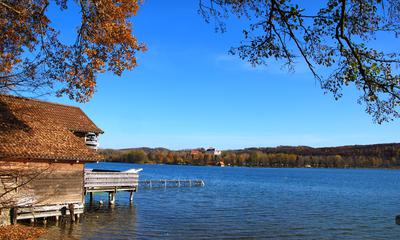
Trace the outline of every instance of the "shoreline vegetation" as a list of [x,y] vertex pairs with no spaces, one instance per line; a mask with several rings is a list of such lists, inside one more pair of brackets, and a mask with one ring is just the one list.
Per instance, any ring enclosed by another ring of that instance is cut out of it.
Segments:
[[118,162],[146,164],[198,165],[200,166],[211,165],[217,165],[222,162],[227,166],[267,167],[286,168],[371,168],[400,168],[400,143],[389,143],[385,144],[361,145],[316,148],[305,146],[283,146],[263,148],[249,148],[234,150],[223,150],[221,155],[215,155],[208,153],[204,148],[181,150],[171,150],[164,148],[147,148],[111,149],[101,149],[100,151],[108,162]]

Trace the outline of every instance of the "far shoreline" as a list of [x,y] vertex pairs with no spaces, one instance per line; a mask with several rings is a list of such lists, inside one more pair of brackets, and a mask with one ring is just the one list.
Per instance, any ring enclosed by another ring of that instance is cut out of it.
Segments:
[[150,148],[146,147],[121,149],[100,149],[99,151],[103,156],[106,161],[116,162],[147,163],[164,164],[187,165],[199,165],[204,166],[208,165],[229,166],[259,167],[278,168],[347,168],[396,169],[400,168],[400,143],[387,143],[385,144],[357,145],[334,147],[315,148],[307,146],[289,146],[267,147],[259,147],[231,150],[219,150],[213,147],[179,150],[170,150],[166,148]]
[[[174,166],[180,166],[201,167],[205,167],[226,168],[245,168],[266,169],[331,169],[352,170],[400,170],[400,167],[385,168],[383,167],[344,167],[346,168],[340,167],[275,167],[267,166],[269,167],[259,166],[238,166],[236,165],[232,166],[228,166],[222,167],[214,165],[204,165],[182,164],[178,164],[156,163],[140,163],[132,162],[112,161],[101,161],[97,163],[107,163],[126,164],[147,165],[158,165],[163,166],[161,165]],[[97,164],[95,163],[89,163],[92,164]]]

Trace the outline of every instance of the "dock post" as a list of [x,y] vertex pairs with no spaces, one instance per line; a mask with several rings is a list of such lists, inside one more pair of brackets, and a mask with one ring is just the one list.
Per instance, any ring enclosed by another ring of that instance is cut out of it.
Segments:
[[130,203],[134,202],[133,201],[134,194],[133,191],[130,191]]
[[30,218],[30,223],[33,224],[34,224],[35,220],[34,218]]
[[395,217],[395,221],[397,225],[400,225],[400,215],[398,215]]
[[115,203],[115,192],[109,192],[109,203],[110,205],[114,205]]
[[74,208],[74,204],[70,203],[69,205],[68,203],[68,206],[70,214],[70,218],[71,222],[75,222],[75,217]]
[[56,226],[59,226],[60,223],[59,219],[61,218],[57,215],[56,214],[55,219]]
[[90,192],[89,195],[89,203],[92,204],[93,202],[93,192]]
[[10,212],[11,214],[10,213],[11,217],[11,223],[12,225],[16,224],[17,220],[17,216],[18,212],[17,207],[13,207],[15,208],[12,208]]
[[46,225],[47,224],[47,220],[45,216],[43,219],[43,224]]
[[65,206],[61,208],[61,221],[64,222],[65,217],[66,219],[67,207]]

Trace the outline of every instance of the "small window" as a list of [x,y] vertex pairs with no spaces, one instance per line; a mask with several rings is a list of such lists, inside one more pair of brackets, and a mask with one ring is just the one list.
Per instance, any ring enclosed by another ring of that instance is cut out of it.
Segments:
[[97,149],[99,145],[98,140],[97,134],[93,133],[87,133],[85,137],[85,142],[88,147],[95,149]]

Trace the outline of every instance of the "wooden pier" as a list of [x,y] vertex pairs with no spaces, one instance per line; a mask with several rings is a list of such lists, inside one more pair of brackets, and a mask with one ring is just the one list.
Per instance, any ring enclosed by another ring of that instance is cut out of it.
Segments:
[[[203,180],[198,179],[190,180],[147,180],[139,181],[139,172],[143,169],[133,169],[126,171],[116,171],[88,170],[86,169],[83,174],[84,178],[83,184],[84,195],[89,194],[90,203],[93,201],[93,194],[102,192],[108,193],[109,201],[109,205],[114,205],[117,192],[125,191],[130,193],[130,201],[133,202],[133,194],[138,191],[139,188],[144,189],[170,188],[191,187],[202,187],[205,185]],[[16,220],[30,219],[32,223],[37,219],[43,219],[44,223],[49,218],[55,218],[57,221],[60,217],[64,218],[68,215],[72,222],[73,221],[77,220],[84,211],[84,203],[67,203],[63,204],[45,205],[40,206],[20,207],[15,210]]]
[[134,168],[130,170],[121,172],[115,171],[101,171],[85,170],[85,181],[84,179],[85,194],[90,194],[90,202],[94,201],[93,200],[93,193],[100,192],[107,192],[109,197],[109,204],[113,205],[115,202],[116,193],[122,191],[130,192],[130,201],[133,202],[133,196],[134,192],[137,192],[139,188],[144,189],[162,188],[191,187],[201,187],[205,185],[203,180],[198,179],[190,180],[146,180],[138,181],[139,173],[142,169],[135,170]]
[[137,191],[138,187],[138,182],[139,172],[143,169],[133,169],[126,171],[107,171],[85,170],[84,184],[85,194],[90,194],[90,201],[94,200],[93,199],[93,193],[98,192],[108,192],[109,196],[109,203],[113,205],[115,202],[115,196],[117,192],[124,191],[130,192],[130,201],[133,202],[133,193]]
[[202,187],[205,185],[203,180],[197,179],[193,180],[147,180],[139,181],[138,187],[148,189],[157,188],[167,188],[186,187]]

